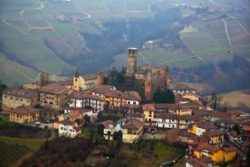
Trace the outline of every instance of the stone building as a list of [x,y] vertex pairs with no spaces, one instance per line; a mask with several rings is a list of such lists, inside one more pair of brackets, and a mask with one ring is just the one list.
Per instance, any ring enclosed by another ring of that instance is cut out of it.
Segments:
[[155,67],[148,65],[147,65],[137,68],[137,48],[128,48],[127,63],[127,70],[126,72],[127,82],[133,79],[134,84],[137,89],[141,89],[140,93],[144,95],[146,99],[151,99],[153,95],[157,88],[161,87],[162,88],[167,88],[168,86],[168,70],[169,72],[168,66],[159,67]]
[[61,109],[68,104],[68,96],[72,91],[68,88],[64,86],[56,84],[50,84],[45,86],[41,88],[40,87],[39,94],[39,101],[41,106],[50,108],[55,110],[59,110]]
[[83,90],[87,90],[93,88],[97,86],[99,86],[103,85],[104,81],[104,74],[102,73],[89,74],[87,75],[81,76],[76,72],[75,76],[73,78],[73,84],[72,89],[78,91]]
[[37,101],[38,96],[36,91],[24,90],[25,89],[15,88],[8,88],[2,92],[2,106],[3,110],[8,111],[10,111],[16,108],[16,107],[23,106],[34,106],[37,104],[38,100]]

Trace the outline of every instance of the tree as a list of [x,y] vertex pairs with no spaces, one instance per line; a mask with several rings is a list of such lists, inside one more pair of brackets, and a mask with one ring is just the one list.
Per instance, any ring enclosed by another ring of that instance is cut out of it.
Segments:
[[169,89],[158,88],[154,94],[153,97],[153,101],[156,103],[175,103],[175,96],[173,92]]
[[89,124],[90,122],[90,117],[88,115],[84,115],[84,119],[85,123]]

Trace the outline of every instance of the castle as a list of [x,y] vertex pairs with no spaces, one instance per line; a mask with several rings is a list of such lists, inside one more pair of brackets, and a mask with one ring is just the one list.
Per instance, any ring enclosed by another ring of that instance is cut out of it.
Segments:
[[168,66],[156,67],[151,66],[149,65],[145,65],[141,67],[137,68],[137,48],[128,48],[127,63],[126,76],[128,80],[129,80],[133,79],[135,86],[140,88],[143,89],[141,93],[143,93],[146,99],[151,99],[153,95],[157,88],[167,88],[168,86],[168,76],[169,70]]

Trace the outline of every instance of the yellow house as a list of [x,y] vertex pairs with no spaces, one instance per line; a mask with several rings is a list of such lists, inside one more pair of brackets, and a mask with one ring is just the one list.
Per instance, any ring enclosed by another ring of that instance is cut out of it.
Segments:
[[186,99],[188,99],[192,101],[199,101],[200,97],[199,95],[191,93],[189,93],[182,96],[182,97]]
[[199,136],[200,136],[207,131],[211,129],[216,129],[216,126],[215,126],[209,122],[205,121],[202,121],[192,124],[191,128],[187,130],[189,131],[187,132],[190,132]]
[[201,137],[204,141],[205,142],[209,143],[207,144],[212,144],[216,145],[223,144],[224,140],[224,132],[223,130],[215,129],[211,129],[211,130],[204,132]]
[[115,125],[113,121],[112,120],[108,120],[104,122],[102,122],[102,124],[104,127],[103,132],[103,136],[105,139],[106,140],[113,140],[115,129]]
[[123,128],[122,131],[122,141],[125,143],[134,143],[140,140],[140,138],[143,132],[143,122],[139,121],[141,120],[136,119],[132,119],[127,122],[126,123]]
[[73,82],[72,89],[78,91],[83,90],[87,90],[93,88],[97,86],[103,85],[104,79],[104,75],[103,73],[91,74],[86,75],[82,76],[81,76],[76,72],[75,76],[73,78]]
[[199,144],[197,148],[196,148],[194,152],[194,156],[198,158],[206,157],[211,158],[214,162],[219,163],[224,161],[224,151],[215,146],[206,144],[204,143],[200,143],[202,144]]
[[223,148],[224,154],[224,161],[226,162],[231,161],[236,157],[237,151],[235,147],[225,147]]
[[34,108],[27,106],[20,106],[14,109],[14,110],[10,112],[9,116],[9,120],[14,122],[21,123],[27,123],[37,121],[39,118],[39,114],[38,110],[37,110]]
[[149,131],[154,132],[156,129],[156,109],[154,104],[146,104],[142,106],[144,117],[145,122],[144,125],[146,130]]

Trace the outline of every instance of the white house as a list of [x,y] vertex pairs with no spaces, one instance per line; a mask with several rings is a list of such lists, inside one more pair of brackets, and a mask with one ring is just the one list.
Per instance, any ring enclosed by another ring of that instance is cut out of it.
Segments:
[[103,97],[101,97],[85,93],[86,92],[74,92],[69,95],[70,102],[69,103],[69,107],[78,108],[92,108],[94,113],[97,113],[104,110],[104,108],[105,102]]
[[63,121],[58,123],[59,125],[58,132],[59,136],[64,136],[73,138],[76,137],[76,136],[81,134],[81,129],[74,124],[76,123],[66,120]]
[[176,115],[168,113],[162,113],[156,116],[156,126],[159,128],[177,128],[178,124],[178,120]]

